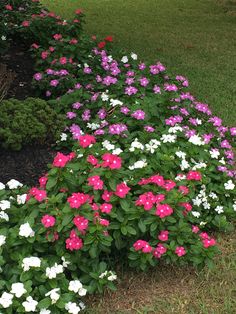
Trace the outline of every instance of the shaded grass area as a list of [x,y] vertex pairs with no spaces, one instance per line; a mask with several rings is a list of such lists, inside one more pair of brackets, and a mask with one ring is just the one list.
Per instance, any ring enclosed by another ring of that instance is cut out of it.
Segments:
[[76,8],[82,8],[87,16],[86,33],[102,36],[113,35],[115,39],[115,45],[120,48],[124,48],[138,53],[141,59],[152,61],[159,60],[165,64],[172,73],[186,75],[190,81],[191,92],[201,101],[209,103],[214,112],[222,117],[226,123],[233,125],[236,121],[236,15],[236,0],[218,0],[101,0],[97,1],[91,0],[72,0],[68,1],[58,0],[42,0],[49,8],[66,17],[71,16]]
[[236,308],[236,234],[230,234],[221,236],[218,240],[223,254],[216,257],[215,266],[212,270],[206,269],[199,272],[190,267],[180,268],[171,266],[167,267],[165,266],[147,273],[137,273],[129,271],[120,274],[118,288],[117,292],[107,292],[102,296],[94,297],[89,300],[88,305],[91,304],[86,313],[91,314],[107,314],[111,313],[118,314],[129,314],[133,313],[142,314],[168,314],[172,313],[185,314],[235,314]]

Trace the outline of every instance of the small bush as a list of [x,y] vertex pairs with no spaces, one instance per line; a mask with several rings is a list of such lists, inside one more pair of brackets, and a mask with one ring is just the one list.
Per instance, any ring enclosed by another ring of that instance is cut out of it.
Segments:
[[5,148],[9,148],[15,150],[21,150],[22,145],[31,144],[43,144],[46,142],[54,142],[59,131],[63,129],[64,120],[61,115],[56,114],[54,110],[48,105],[46,101],[39,99],[29,98],[21,102],[20,100],[12,99],[3,101],[0,106],[0,145]]

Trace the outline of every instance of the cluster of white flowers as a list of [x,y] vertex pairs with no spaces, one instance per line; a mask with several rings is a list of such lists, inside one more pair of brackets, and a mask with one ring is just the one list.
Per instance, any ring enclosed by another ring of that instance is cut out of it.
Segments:
[[75,302],[69,302],[65,304],[65,309],[69,312],[67,313],[73,314],[77,314],[86,307],[84,305],[81,301],[78,306]]
[[0,235],[0,247],[6,243],[6,236],[4,235]]
[[56,278],[58,274],[59,274],[63,273],[64,269],[63,265],[55,263],[52,267],[47,267],[46,270],[46,277],[48,277],[50,279]]
[[45,294],[46,297],[50,297],[52,304],[54,304],[59,300],[60,296],[60,294],[58,293],[60,290],[60,288],[55,288],[49,291],[49,292]]
[[178,137],[174,134],[175,135],[169,134],[163,134],[161,138],[159,139],[164,143],[175,143],[177,138]]
[[[211,207],[210,203],[208,202],[208,198],[206,192],[206,187],[207,186],[203,185],[202,184],[201,189],[198,195],[193,199],[192,200],[193,204],[198,207],[202,205],[204,209],[210,209]],[[197,219],[200,215],[200,212],[199,215],[194,216],[197,217]],[[194,215],[193,212],[191,213]]]
[[229,180],[225,183],[224,184],[225,190],[234,190],[235,186],[235,185],[231,179]]
[[168,133],[173,133],[174,134],[178,132],[179,130],[180,132],[184,129],[178,125],[173,126],[175,127],[170,127],[168,131]]
[[70,281],[69,284],[69,291],[74,291],[72,292],[77,293],[81,296],[85,296],[87,292],[88,291],[84,288],[83,287],[82,283],[78,280],[72,280],[74,281]]
[[138,138],[134,138],[136,139],[131,143],[131,147],[129,149],[130,152],[134,152],[136,148],[137,149],[144,150],[144,145],[140,142],[139,142]]
[[204,170],[207,166],[207,164],[203,162],[199,161],[201,162],[198,163],[193,160],[190,161],[192,161],[196,164],[192,167],[192,170],[195,170],[204,168]]
[[9,188],[10,189],[16,189],[23,186],[23,184],[18,181],[14,179],[11,179],[11,180],[6,183],[6,184]]
[[110,271],[106,271],[104,272],[98,277],[102,279],[106,277],[107,280],[110,281],[115,281],[117,278],[117,276],[114,272]]
[[100,128],[100,124],[96,123],[87,123],[87,128],[91,129],[92,130],[96,130]]
[[141,160],[137,161],[131,166],[129,166],[130,171],[131,170],[140,169],[146,167],[147,165],[146,159]]
[[204,139],[203,141],[202,138],[198,135],[194,135],[190,137],[188,141],[193,144],[199,146],[205,145]]
[[110,106],[114,107],[117,106],[122,106],[123,104],[124,103],[117,99],[110,99]]
[[114,147],[116,146],[110,142],[111,141],[106,140],[102,142],[102,145],[106,150],[111,151],[112,151],[112,153],[116,155],[120,155],[123,151],[122,149]]
[[19,229],[19,234],[20,236],[28,238],[28,237],[32,237],[36,234],[35,233],[28,222],[27,222],[23,224],[22,224]]
[[22,267],[24,271],[28,271],[31,267],[39,267],[41,266],[41,262],[40,258],[32,256],[31,257],[27,257],[22,260]]
[[145,144],[146,151],[151,153],[152,155],[156,150],[161,144],[161,142],[155,139],[152,139],[148,142],[150,143]]
[[178,151],[174,154],[178,157],[182,159],[180,165],[180,167],[182,171],[186,169],[190,168],[190,165],[186,159],[186,153],[185,153],[181,151]]

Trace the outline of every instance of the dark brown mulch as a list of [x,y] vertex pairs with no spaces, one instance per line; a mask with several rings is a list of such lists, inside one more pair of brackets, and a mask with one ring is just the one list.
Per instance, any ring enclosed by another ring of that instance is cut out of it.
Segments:
[[11,98],[24,99],[28,97],[33,97],[35,94],[31,85],[34,72],[34,61],[32,58],[27,46],[22,43],[19,39],[10,39],[10,47],[8,51],[2,56],[0,56],[0,63],[6,65],[8,70],[14,73],[15,76],[11,84],[7,94],[5,98]]
[[0,147],[0,182],[5,183],[11,179],[15,179],[19,181],[24,184],[30,185],[34,185],[38,183],[39,177],[45,174],[48,169],[47,165],[52,162],[53,159],[57,152],[51,148],[53,147],[35,146],[28,146],[19,151],[15,151],[5,150]]

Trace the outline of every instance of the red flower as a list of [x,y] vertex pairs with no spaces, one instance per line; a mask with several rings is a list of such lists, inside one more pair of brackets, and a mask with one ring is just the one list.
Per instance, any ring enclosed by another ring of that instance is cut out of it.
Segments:
[[91,145],[92,144],[96,143],[95,137],[91,135],[85,134],[87,135],[81,135],[79,139],[79,143],[81,147],[85,148]]
[[81,9],[77,9],[75,12],[75,14],[79,15],[83,12],[82,11]]
[[8,5],[5,6],[5,9],[8,10],[12,11],[13,9],[13,7],[12,6],[8,4]]
[[107,42],[103,41],[98,43],[98,47],[99,49],[103,49],[105,47],[106,43]]
[[130,189],[126,184],[127,183],[120,183],[122,184],[118,184],[116,188],[116,190],[114,194],[121,198],[125,198],[128,193],[129,193]]
[[113,37],[111,36],[107,36],[105,39],[105,41],[112,42],[113,41]]

